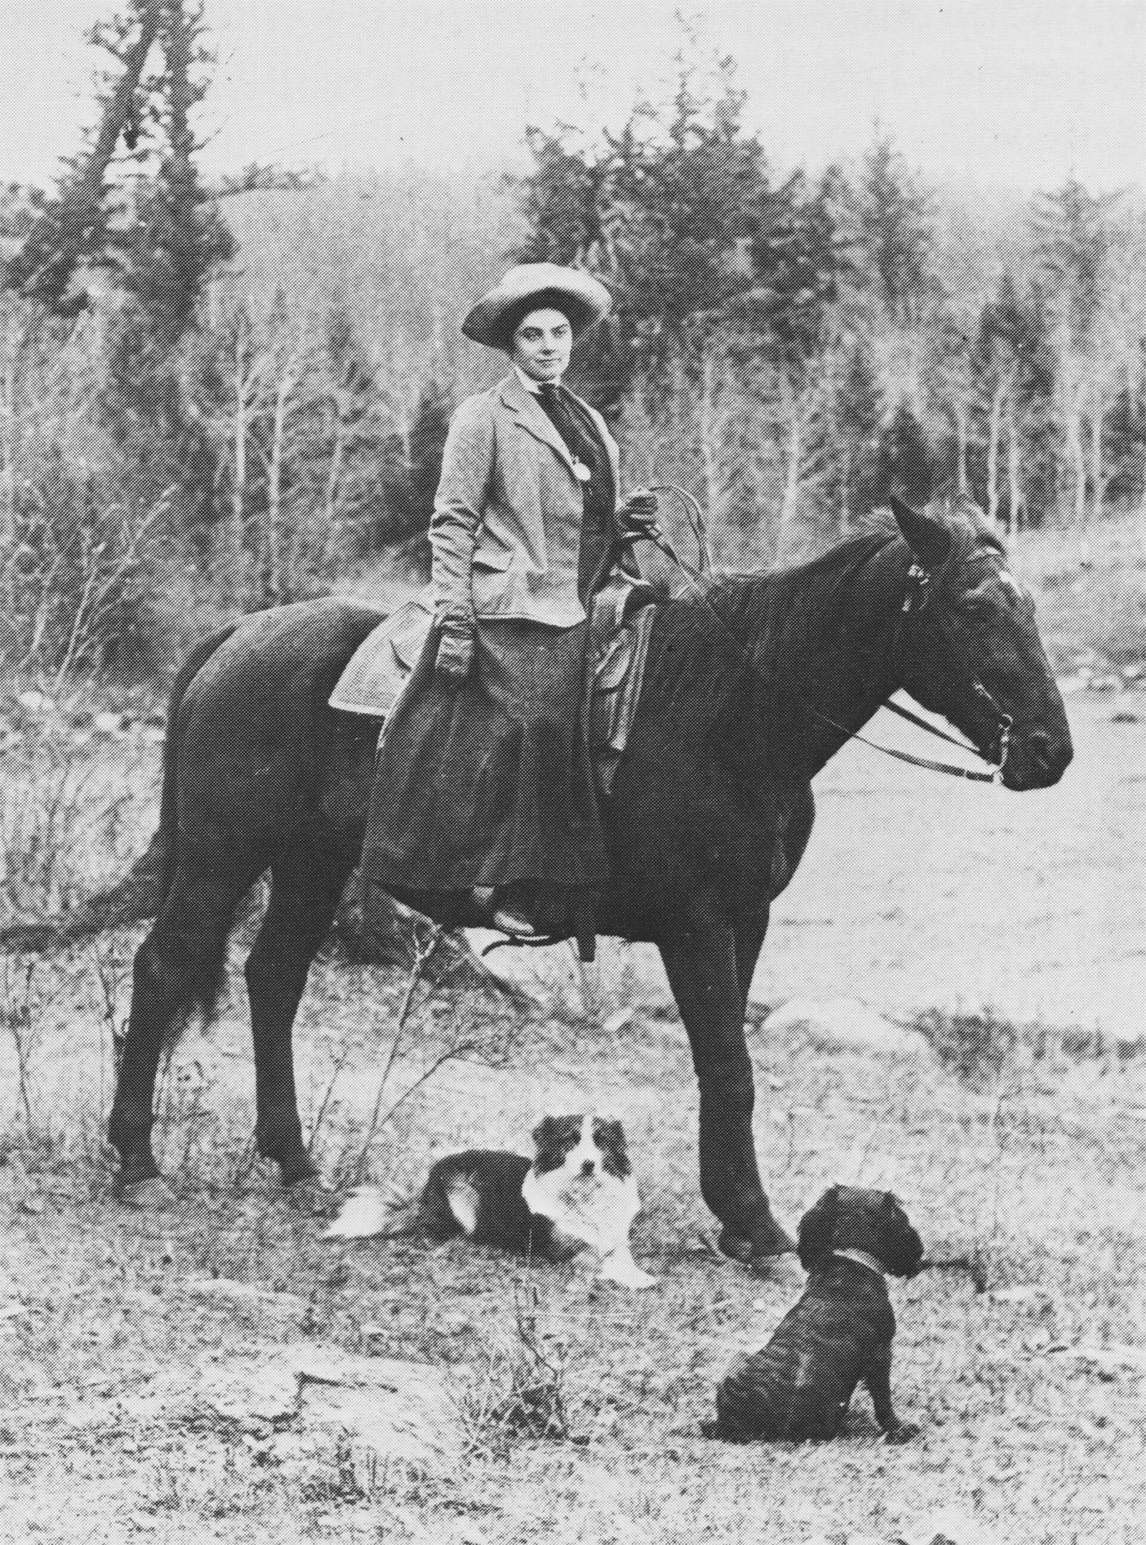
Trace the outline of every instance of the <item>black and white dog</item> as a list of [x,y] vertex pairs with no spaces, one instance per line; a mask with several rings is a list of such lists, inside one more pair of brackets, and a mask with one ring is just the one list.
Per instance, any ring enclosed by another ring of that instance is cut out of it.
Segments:
[[[418,1224],[439,1239],[461,1234],[479,1244],[554,1261],[564,1261],[589,1246],[600,1259],[600,1276],[631,1288],[647,1287],[656,1280],[635,1266],[628,1235],[641,1206],[621,1122],[590,1114],[546,1116],[533,1131],[534,1159],[501,1150],[471,1150],[441,1158],[432,1167],[418,1203]],[[361,1187],[351,1195],[326,1237],[352,1238],[399,1232],[394,1220],[409,1204],[394,1205],[377,1187]]]
[[708,1434],[732,1440],[824,1440],[836,1437],[858,1382],[866,1382],[879,1426],[891,1441],[903,1441],[917,1430],[899,1421],[894,1413],[890,1388],[891,1348],[896,1326],[884,1274],[911,1278],[924,1265],[921,1241],[893,1193],[837,1186],[831,1188],[801,1220],[798,1232],[798,1254],[810,1278],[805,1293],[783,1319],[764,1349],[735,1360],[717,1391],[717,1419]]

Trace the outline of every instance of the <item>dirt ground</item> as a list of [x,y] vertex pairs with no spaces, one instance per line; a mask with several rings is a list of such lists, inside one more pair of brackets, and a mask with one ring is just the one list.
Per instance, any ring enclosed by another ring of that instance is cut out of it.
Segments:
[[[249,1151],[251,1067],[239,979],[219,1026],[187,1038],[163,1086],[161,1156],[180,1205],[154,1214],[125,1211],[113,1198],[99,1131],[111,1084],[108,1024],[124,1012],[132,933],[40,961],[29,1000],[37,1034],[22,1093],[10,1035],[0,1040],[0,1541],[276,1541],[587,1542],[761,1540],[839,1545],[1138,1540],[1144,1511],[1146,1057],[1138,1053],[1145,988],[1146,695],[1072,696],[1077,761],[1058,790],[1021,796],[912,771],[858,746],[842,754],[819,782],[819,821],[804,867],[779,905],[755,990],[760,1004],[846,995],[904,1020],[921,1009],[973,1010],[1031,1035],[981,1078],[961,1079],[933,1055],[860,1051],[752,1032],[761,1096],[757,1145],[778,1212],[790,1225],[832,1180],[895,1186],[932,1253],[968,1258],[975,1272],[931,1273],[897,1289],[896,1403],[924,1432],[903,1449],[881,1444],[861,1394],[848,1437],[821,1448],[728,1448],[700,1436],[716,1380],[735,1352],[761,1344],[801,1286],[793,1264],[760,1279],[717,1258],[694,1174],[695,1089],[685,1042],[648,953],[610,947],[588,985],[558,951],[543,972],[548,1008],[519,1024],[493,1008],[429,1002],[394,1065],[395,1091],[412,1085],[441,1049],[477,1025],[483,1058],[448,1062],[383,1127],[366,1154],[368,1172],[411,1190],[433,1155],[470,1143],[517,1146],[544,1109],[607,1102],[626,1119],[646,1202],[634,1249],[660,1286],[640,1297],[595,1284],[584,1272],[528,1269],[459,1245],[322,1242],[322,1208],[283,1197]],[[466,1421],[466,1453],[446,1472],[362,1471],[342,1448],[314,1446],[291,1419],[221,1411],[200,1395],[205,1373],[296,1344],[428,1361],[451,1374]],[[402,983],[329,959],[318,966],[302,1017],[298,1055],[303,1102],[327,1172],[344,1178],[359,1155]],[[523,1300],[564,1399],[568,1431],[560,1442],[523,1434],[489,1398],[521,1363]],[[1085,1051],[1037,1040],[1037,1029],[1099,1031]],[[9,1016],[22,1002],[16,967],[7,980]]]

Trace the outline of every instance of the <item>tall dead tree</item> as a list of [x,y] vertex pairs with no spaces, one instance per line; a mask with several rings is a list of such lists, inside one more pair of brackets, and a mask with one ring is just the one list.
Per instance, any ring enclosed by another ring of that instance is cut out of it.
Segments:
[[85,150],[65,163],[66,169],[54,196],[47,200],[20,249],[7,264],[6,285],[59,315],[73,315],[87,303],[86,293],[73,287],[78,268],[85,264],[103,265],[108,261],[110,221],[108,173],[120,142],[133,154],[140,138],[140,82],[160,29],[162,6],[159,0],[136,0],[129,13],[92,28],[87,39],[110,54],[120,67],[118,78],[105,80],[99,121]]

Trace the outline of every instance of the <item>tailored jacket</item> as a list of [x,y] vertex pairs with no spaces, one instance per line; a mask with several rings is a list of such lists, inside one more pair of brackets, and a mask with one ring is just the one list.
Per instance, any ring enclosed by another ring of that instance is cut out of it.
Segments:
[[[433,602],[437,621],[472,615],[485,620],[526,620],[561,627],[573,626],[586,618],[577,587],[584,491],[574,472],[574,459],[539,402],[512,374],[492,389],[463,401],[451,421],[430,530]],[[619,472],[617,448],[600,415],[586,405],[607,450],[617,489]]]

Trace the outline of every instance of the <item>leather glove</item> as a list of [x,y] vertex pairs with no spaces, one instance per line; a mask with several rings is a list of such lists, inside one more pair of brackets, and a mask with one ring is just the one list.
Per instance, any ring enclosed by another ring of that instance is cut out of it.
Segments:
[[471,672],[475,651],[475,627],[473,616],[453,616],[443,620],[439,627],[438,646],[434,669],[438,679],[448,685],[457,686],[464,682]]
[[658,500],[654,493],[646,489],[637,489],[616,511],[617,530],[621,538],[631,540],[650,537],[660,532],[657,520]]

